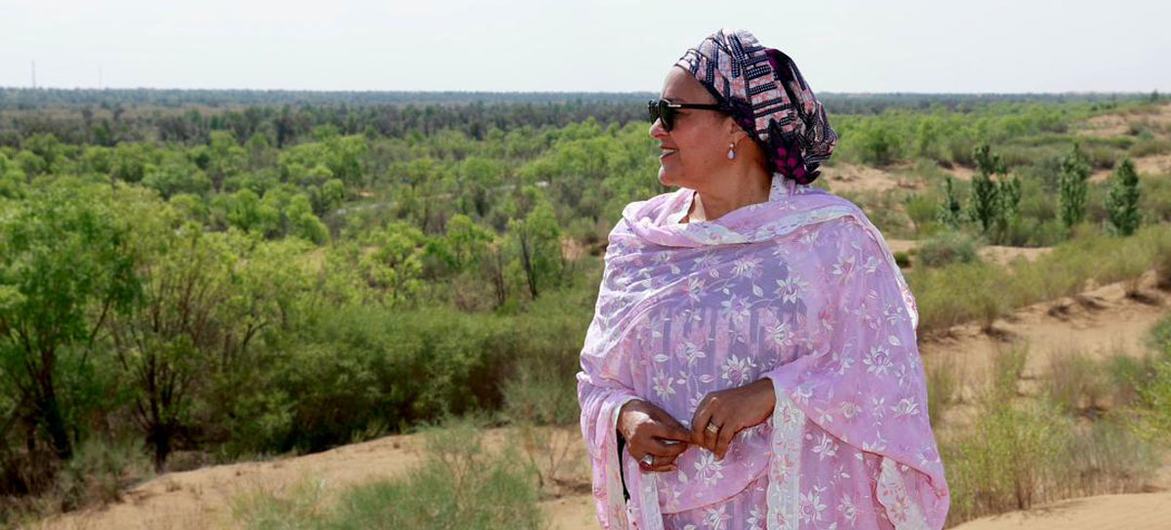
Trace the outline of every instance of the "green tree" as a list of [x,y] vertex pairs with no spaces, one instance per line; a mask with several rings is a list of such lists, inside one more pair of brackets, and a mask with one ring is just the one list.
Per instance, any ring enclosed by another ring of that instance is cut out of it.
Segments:
[[217,235],[205,236],[200,225],[188,224],[177,233],[171,230],[139,235],[142,239],[150,238],[153,255],[147,257],[136,272],[144,291],[140,301],[112,314],[107,326],[118,363],[130,388],[133,402],[132,417],[143,432],[148,446],[152,449],[156,471],[161,472],[177,438],[192,427],[192,408],[202,389],[208,382],[208,369],[216,361],[210,355],[223,345],[224,331],[234,325],[228,301],[232,294],[231,275],[233,256]]
[[314,213],[308,197],[303,194],[297,194],[291,198],[284,213],[289,225],[287,234],[299,237],[320,245],[328,241],[329,234],[327,229]]
[[[109,209],[110,189],[66,183],[35,191],[0,220],[0,371],[13,378],[30,425],[44,429],[58,458],[71,458],[75,441],[70,435],[67,404],[62,402],[57,381],[74,376],[62,372],[66,366],[78,369],[87,365],[99,329],[112,310],[131,304],[141,289],[134,272],[134,256],[129,250],[132,229]],[[36,439],[36,432],[29,432],[29,440]]]
[[1061,159],[1061,173],[1059,183],[1059,200],[1060,218],[1066,228],[1070,228],[1079,223],[1084,218],[1086,198],[1088,191],[1088,180],[1092,170],[1087,157],[1080,149],[1079,144],[1075,142],[1070,153]]
[[240,173],[247,164],[248,154],[244,148],[240,147],[232,133],[225,131],[211,131],[207,153],[208,158],[206,171],[211,180],[213,188],[218,192],[222,190],[224,181],[228,178]]
[[980,224],[982,232],[987,234],[999,217],[1001,204],[999,195],[1000,187],[997,182],[993,180],[993,175],[1005,173],[1005,167],[998,154],[991,153],[990,146],[985,143],[976,147],[973,153],[973,157],[977,164],[978,173],[973,176],[971,183],[971,193],[969,197],[969,216]]
[[1007,243],[1011,230],[1019,221],[1019,214],[1022,189],[1020,179],[1014,175],[1011,179],[1001,178],[998,182],[998,199],[999,203],[997,217],[997,239],[1003,243]]
[[374,247],[373,251],[362,257],[361,266],[369,286],[382,292],[384,301],[393,306],[410,304],[425,286],[422,278],[428,238],[419,229],[405,222],[397,221],[370,236],[369,241]]
[[901,140],[886,124],[876,121],[871,121],[861,132],[859,140],[862,150],[862,160],[866,163],[881,166],[889,165],[899,157],[901,149]]
[[271,197],[268,201],[262,201],[260,196],[250,189],[241,189],[231,196],[230,209],[227,213],[228,221],[233,225],[243,230],[257,233],[264,236],[274,233],[280,224],[280,209],[273,206]]
[[530,296],[535,300],[543,290],[558,283],[560,274],[564,265],[561,252],[560,239],[561,231],[551,204],[541,201],[524,219],[510,219],[508,230],[525,276]]
[[945,190],[944,201],[940,206],[937,216],[938,221],[954,229],[959,227],[963,219],[963,214],[961,205],[954,191],[953,180],[950,175],[945,178]]
[[1133,234],[1141,222],[1141,213],[1139,209],[1139,202],[1141,194],[1139,178],[1132,161],[1128,158],[1124,158],[1119,164],[1114,173],[1110,186],[1109,193],[1105,201],[1110,223],[1116,233],[1125,236]]
[[457,272],[474,269],[479,266],[484,258],[493,239],[492,231],[478,225],[468,216],[461,214],[455,214],[448,222],[446,232],[444,236],[445,246],[450,254],[450,265]]
[[142,181],[143,185],[157,190],[165,199],[179,193],[186,193],[201,196],[206,195],[212,189],[212,182],[204,173],[184,156],[176,153],[166,153],[160,165],[146,164]]
[[146,165],[150,160],[150,154],[144,145],[136,143],[120,143],[114,149],[111,164],[111,177],[125,182],[137,183],[143,179],[145,173]]

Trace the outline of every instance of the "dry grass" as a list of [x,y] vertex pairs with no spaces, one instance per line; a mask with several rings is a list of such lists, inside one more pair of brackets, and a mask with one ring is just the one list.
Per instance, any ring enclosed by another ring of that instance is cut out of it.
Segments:
[[[1081,412],[1102,402],[1110,379],[1103,375],[1103,366],[1077,352],[1053,358],[1043,384],[1047,391],[1036,397],[1021,396],[1020,385],[1028,355],[1027,347],[1018,345],[999,351],[976,410],[976,416],[971,424],[945,432],[938,437],[953,498],[947,526],[987,515],[1019,510],[1062,499],[1102,494],[1138,492],[1154,475],[1160,462],[1161,450],[1135,429],[1135,416],[1129,409],[1103,415],[1085,415]],[[1133,391],[1140,401],[1151,393],[1149,383],[1137,382],[1139,388]]]

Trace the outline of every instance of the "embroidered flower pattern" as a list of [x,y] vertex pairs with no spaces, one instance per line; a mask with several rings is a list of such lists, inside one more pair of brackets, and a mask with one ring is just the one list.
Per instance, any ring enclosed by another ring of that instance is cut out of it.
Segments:
[[[925,410],[926,396],[916,343],[914,301],[876,234],[836,203],[819,210],[804,210],[801,201],[779,202],[727,226],[715,221],[678,229],[693,244],[660,244],[656,213],[623,216],[643,224],[622,223],[611,233],[597,306],[582,353],[583,372],[578,375],[583,434],[590,447],[599,517],[612,527],[629,527],[661,508],[664,527],[711,530],[786,528],[798,530],[871,528],[872,513],[912,527],[933,527],[946,510],[947,490]],[[651,399],[684,424],[709,392],[742,386],[768,376],[774,380],[778,399],[769,420],[738,432],[723,459],[700,447],[680,454],[675,472],[656,473],[627,468],[626,485],[639,510],[627,510],[614,432],[617,407],[628,397]],[[917,496],[935,486],[935,505],[906,494],[913,480]],[[820,190],[797,189],[791,192],[814,201],[825,197]],[[773,216],[783,209],[782,221],[755,226],[755,218]],[[879,484],[873,498],[856,493],[874,490],[872,484]],[[713,246],[717,240],[737,245]],[[754,241],[762,233],[770,239]]]

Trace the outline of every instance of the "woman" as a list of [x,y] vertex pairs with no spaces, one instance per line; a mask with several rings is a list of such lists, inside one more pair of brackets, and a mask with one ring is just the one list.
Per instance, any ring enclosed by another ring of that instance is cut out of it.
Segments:
[[598,518],[605,528],[858,528],[941,528],[950,498],[926,409],[925,379],[916,344],[917,309],[881,235],[855,204],[810,186],[837,141],[823,109],[788,56],[762,46],[746,31],[721,30],[686,52],[667,76],[660,101],[651,103],[651,134],[661,145],[659,181],[681,189],[628,205],[610,235],[596,311],[587,333],[578,380],[582,428],[592,464]]

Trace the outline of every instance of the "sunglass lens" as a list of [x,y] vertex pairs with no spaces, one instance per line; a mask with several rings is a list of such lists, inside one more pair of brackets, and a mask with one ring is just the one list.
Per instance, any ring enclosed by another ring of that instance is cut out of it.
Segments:
[[652,123],[657,120],[661,119],[665,130],[670,131],[673,125],[674,109],[670,107],[667,101],[662,100],[648,102],[648,109]]

